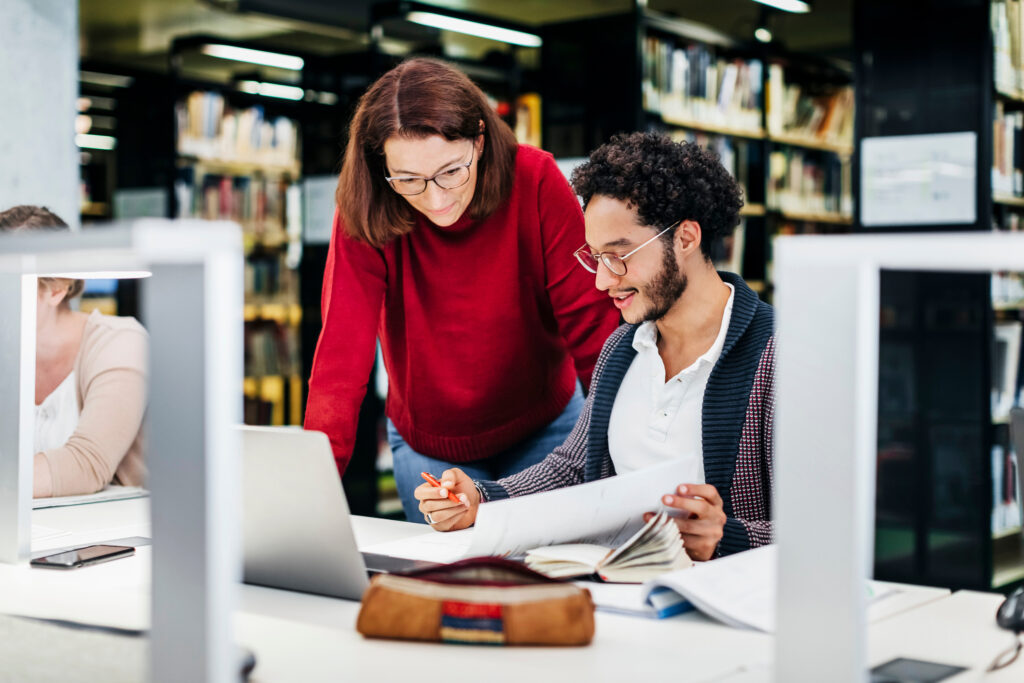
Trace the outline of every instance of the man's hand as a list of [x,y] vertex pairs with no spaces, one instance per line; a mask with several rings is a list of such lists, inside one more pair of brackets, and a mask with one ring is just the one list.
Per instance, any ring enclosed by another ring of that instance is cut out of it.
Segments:
[[[705,484],[683,484],[678,486],[675,495],[664,495],[662,501],[665,505],[682,511],[683,515],[675,520],[684,542],[684,547],[691,558],[698,561],[711,559],[723,535],[726,516],[724,512],[722,499],[713,485]],[[643,516],[646,523],[656,513],[647,513]]]
[[[469,476],[460,469],[453,468],[445,471],[440,478],[441,487],[437,488],[428,483],[422,484],[415,489],[414,496],[419,501],[419,509],[434,529],[440,531],[449,531],[467,528],[474,523],[480,501],[479,493]],[[462,502],[456,504],[447,498],[449,490]]]

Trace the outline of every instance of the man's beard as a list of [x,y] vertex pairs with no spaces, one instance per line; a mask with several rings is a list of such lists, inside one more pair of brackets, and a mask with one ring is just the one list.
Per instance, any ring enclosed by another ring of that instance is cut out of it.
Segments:
[[681,273],[671,243],[667,246],[662,242],[663,266],[661,272],[648,284],[643,287],[643,294],[650,302],[649,309],[644,313],[643,321],[657,321],[664,317],[684,292],[688,283],[686,275]]

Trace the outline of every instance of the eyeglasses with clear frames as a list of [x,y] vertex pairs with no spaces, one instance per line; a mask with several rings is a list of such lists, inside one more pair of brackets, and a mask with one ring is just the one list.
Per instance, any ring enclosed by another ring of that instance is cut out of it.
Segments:
[[399,194],[407,196],[420,194],[426,191],[428,183],[432,181],[439,187],[443,189],[455,189],[464,185],[469,181],[471,175],[470,171],[475,155],[475,145],[473,145],[469,162],[447,168],[430,177],[414,176],[384,176],[392,188]]
[[626,275],[627,271],[625,260],[670,230],[678,226],[682,221],[680,220],[665,228],[653,237],[623,256],[619,256],[610,252],[592,253],[585,244],[573,252],[577,260],[587,271],[597,275],[599,264],[603,263],[608,270],[613,274],[620,277]]

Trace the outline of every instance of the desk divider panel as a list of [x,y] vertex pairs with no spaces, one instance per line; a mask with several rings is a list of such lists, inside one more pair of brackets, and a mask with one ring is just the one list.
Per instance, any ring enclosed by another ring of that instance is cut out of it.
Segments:
[[28,560],[31,547],[31,517],[33,454],[34,387],[36,331],[36,276],[0,271],[0,562],[16,563]]

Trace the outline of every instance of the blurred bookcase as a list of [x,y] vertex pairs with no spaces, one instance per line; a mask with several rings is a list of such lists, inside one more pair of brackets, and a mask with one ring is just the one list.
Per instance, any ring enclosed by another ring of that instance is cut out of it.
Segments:
[[544,107],[543,128],[545,148],[559,157],[582,157],[615,133],[642,130],[662,131],[674,139],[692,141],[714,150],[744,190],[745,204],[735,234],[712,247],[720,268],[740,273],[765,299],[771,296],[771,240],[776,234],[848,232],[853,224],[852,168],[854,104],[851,65],[787,52],[771,46],[741,42],[705,26],[638,7],[628,14],[555,24],[544,27]]
[[[880,334],[878,498],[876,506],[876,578],[982,590],[1006,590],[1024,579],[1018,456],[1011,437],[1008,411],[1020,402],[1021,281],[1018,273],[953,274],[892,271],[882,276]],[[970,136],[973,172],[957,186],[971,208],[967,218],[862,223],[863,214],[857,215],[857,229],[907,232],[1017,230],[1024,210],[1020,138],[1024,103],[1021,99],[1020,3],[1016,1],[948,3],[932,0],[910,7],[874,0],[864,0],[855,6],[857,140],[861,145],[910,138],[929,140],[941,159],[943,135]],[[855,187],[859,182],[866,153],[855,160]],[[860,187],[862,212],[868,192]],[[923,26],[926,30],[907,32],[909,25]]]
[[[300,299],[299,268],[302,257],[302,204],[301,200],[303,112],[295,101],[266,95],[246,84],[262,81],[262,74],[252,74],[245,80],[226,82],[198,77],[189,72],[190,58],[205,43],[202,37],[176,40],[171,50],[174,140],[172,210],[175,217],[235,221],[242,227],[245,258],[244,353],[244,419],[247,424],[278,425],[302,425],[305,389],[300,328],[304,311]],[[306,91],[297,84],[293,89],[302,99]]]

